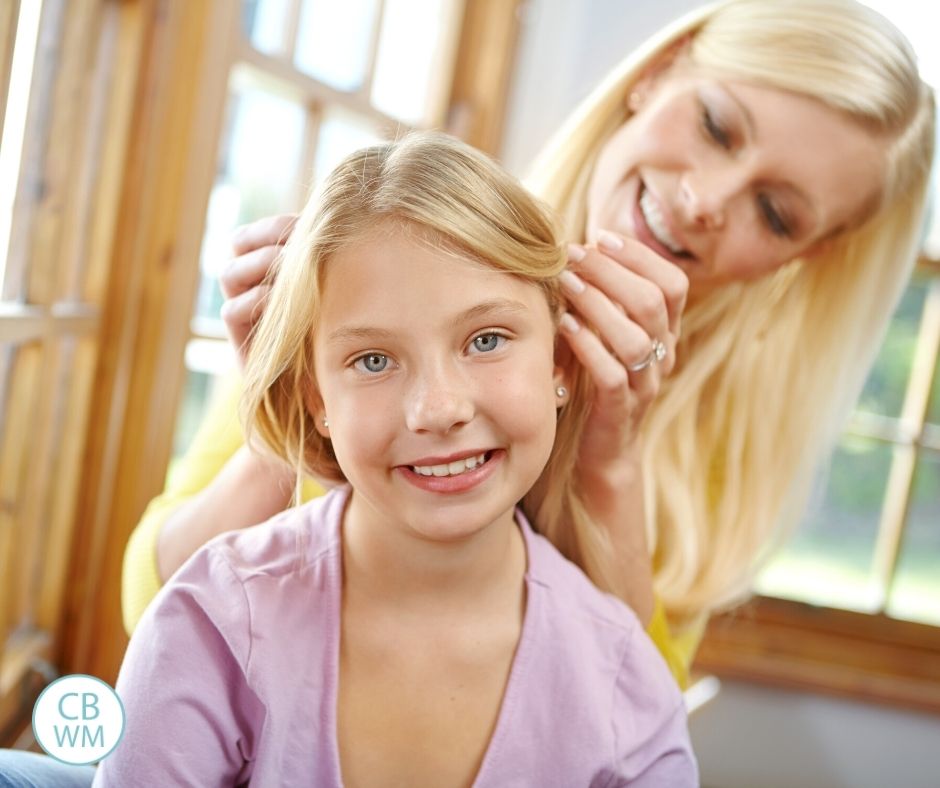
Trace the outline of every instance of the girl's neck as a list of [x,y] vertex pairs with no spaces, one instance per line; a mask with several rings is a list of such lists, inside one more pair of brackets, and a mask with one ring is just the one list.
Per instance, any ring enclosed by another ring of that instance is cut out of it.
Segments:
[[452,541],[435,541],[410,532],[393,523],[352,491],[342,521],[343,576],[344,593],[382,600],[401,609],[439,610],[443,613],[456,609],[465,610],[506,603],[508,597],[521,596],[526,565],[526,550],[522,534],[511,511],[470,537]]

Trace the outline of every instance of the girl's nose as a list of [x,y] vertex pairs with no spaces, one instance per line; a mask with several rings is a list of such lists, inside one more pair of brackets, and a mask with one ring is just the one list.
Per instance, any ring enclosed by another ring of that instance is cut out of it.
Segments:
[[455,371],[449,373],[442,370],[419,381],[411,389],[409,399],[405,404],[407,428],[415,432],[428,432],[440,434],[447,434],[455,428],[467,423],[473,418],[475,411],[473,400],[468,386]]

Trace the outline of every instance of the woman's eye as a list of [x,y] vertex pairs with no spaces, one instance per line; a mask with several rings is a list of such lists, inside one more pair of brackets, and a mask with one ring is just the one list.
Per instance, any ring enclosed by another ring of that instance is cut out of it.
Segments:
[[486,333],[478,336],[472,340],[472,345],[478,352],[489,352],[501,346],[502,343],[506,341],[506,338],[498,334],[492,333]]
[[355,359],[354,366],[361,371],[372,373],[379,373],[385,371],[388,365],[389,361],[388,357],[384,355],[375,353],[370,353]]
[[783,216],[775,207],[770,198],[765,195],[761,194],[758,198],[759,209],[767,226],[771,232],[778,236],[787,237],[791,236],[791,230]]
[[707,106],[703,104],[702,109],[702,121],[703,127],[710,138],[722,147],[728,150],[731,146],[731,138],[729,132],[713,114],[711,110]]

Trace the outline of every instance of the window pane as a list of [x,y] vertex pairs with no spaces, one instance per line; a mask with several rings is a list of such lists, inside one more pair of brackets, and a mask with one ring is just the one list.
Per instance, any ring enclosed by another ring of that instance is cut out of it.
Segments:
[[870,611],[879,603],[872,573],[872,562],[884,495],[892,457],[892,447],[874,441],[846,436],[833,457],[822,502],[810,512],[790,542],[760,575],[756,584],[759,593],[833,607]]
[[940,426],[940,362],[936,362],[932,387],[927,414],[927,421],[935,425]]
[[0,143],[0,292],[3,292],[10,236],[14,198],[18,184],[28,105],[42,4],[41,0],[20,4],[5,110],[2,114],[2,139]]
[[940,454],[925,451],[919,457],[901,551],[887,607],[888,614],[895,617],[940,625]]
[[253,81],[249,72],[236,72],[233,76],[228,111],[228,136],[223,149],[220,169],[210,197],[201,255],[202,277],[195,312],[201,318],[218,319],[222,298],[217,281],[220,268],[230,256],[231,231],[238,225],[272,214],[296,211],[305,188],[306,174],[302,172],[303,138],[306,116],[302,106],[284,97],[265,90]]
[[282,53],[285,39],[284,28],[289,0],[244,0],[242,10],[242,28],[244,34],[255,48],[262,52],[269,54],[277,54]]
[[371,120],[340,109],[336,108],[327,111],[321,122],[316,152],[314,171],[314,179],[316,186],[349,154],[360,148],[375,144],[383,139]]
[[[201,422],[207,405],[211,398],[216,381],[222,376],[231,372],[234,368],[235,362],[234,353],[228,343],[196,339],[188,342],[185,353],[185,362],[187,371],[182,399],[177,414],[173,448],[173,461],[182,456],[188,448]],[[172,460],[167,474],[172,471]]]
[[884,342],[860,398],[858,409],[884,416],[899,417],[902,409],[913,360],[928,285],[922,280],[914,280],[904,294],[890,325]]
[[345,0],[341,4],[331,0],[305,0],[302,8],[296,45],[295,60],[299,69],[339,90],[353,92],[364,84],[378,5],[377,0]]
[[382,24],[372,91],[372,102],[378,109],[411,125],[434,125],[441,121],[438,117],[442,74],[449,76],[446,59],[454,54],[455,42],[452,35],[455,8],[453,0],[387,0]]

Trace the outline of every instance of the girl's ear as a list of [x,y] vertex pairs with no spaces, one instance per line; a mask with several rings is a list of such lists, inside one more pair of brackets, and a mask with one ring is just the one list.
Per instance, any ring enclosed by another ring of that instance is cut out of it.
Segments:
[[318,389],[315,383],[310,382],[304,392],[304,403],[308,412],[314,420],[315,429],[324,439],[330,439],[329,426],[324,405]]
[[556,367],[555,374],[553,380],[556,405],[557,410],[568,403],[570,399],[570,392],[565,383],[566,378],[562,369]]

